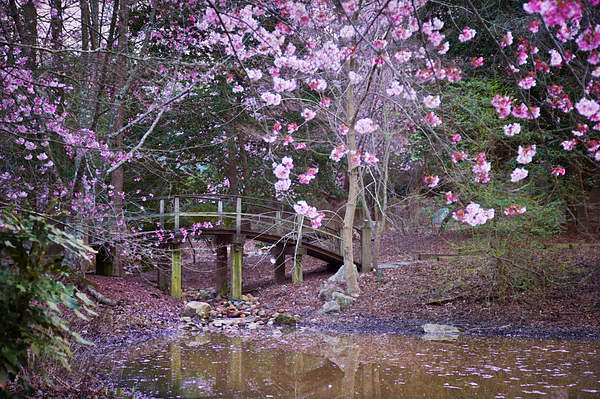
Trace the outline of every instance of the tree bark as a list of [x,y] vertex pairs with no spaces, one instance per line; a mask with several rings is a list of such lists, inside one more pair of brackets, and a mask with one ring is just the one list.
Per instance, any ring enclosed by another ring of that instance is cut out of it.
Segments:
[[[128,13],[128,0],[121,0],[119,4],[119,25],[118,44],[119,54],[117,58],[116,73],[116,83],[117,93],[122,90],[126,82],[127,66],[127,35]],[[124,233],[125,229],[123,205],[122,195],[124,194],[124,170],[122,164],[111,173],[111,184],[115,193],[113,206],[115,214],[117,233]],[[114,251],[114,275],[120,277],[124,276],[123,262],[120,245],[119,246],[118,241]],[[119,131],[124,125],[125,102],[121,98],[118,106],[113,131]],[[122,132],[115,137],[113,144],[113,149],[122,152],[124,141],[124,133]]]

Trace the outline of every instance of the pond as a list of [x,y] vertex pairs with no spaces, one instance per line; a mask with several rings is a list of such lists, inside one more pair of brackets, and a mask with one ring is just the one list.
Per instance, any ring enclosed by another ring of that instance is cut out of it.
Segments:
[[277,331],[244,337],[213,333],[203,333],[149,341],[108,354],[105,359],[99,359],[105,374],[119,387],[133,388],[150,397],[163,398],[389,398],[415,397],[436,398],[526,398],[535,397],[558,398],[600,398],[600,345],[599,341],[516,338],[493,338],[467,335],[448,340],[430,340],[422,336],[409,336],[378,334],[344,334],[320,333],[298,330],[283,334]]

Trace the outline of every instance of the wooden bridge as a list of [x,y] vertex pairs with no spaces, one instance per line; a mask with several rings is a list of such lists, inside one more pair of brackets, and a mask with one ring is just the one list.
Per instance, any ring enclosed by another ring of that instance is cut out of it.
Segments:
[[[320,228],[313,228],[308,220],[295,212],[291,206],[276,201],[236,196],[192,194],[166,197],[155,197],[146,201],[135,210],[129,209],[126,214],[127,225],[137,232],[129,234],[128,238],[152,242],[161,241],[161,246],[171,251],[171,273],[159,272],[159,288],[170,291],[172,296],[179,298],[181,294],[181,248],[186,241],[209,235],[215,238],[217,256],[215,269],[218,294],[226,294],[228,290],[228,256],[227,245],[232,258],[230,296],[235,299],[240,299],[242,286],[242,265],[244,242],[249,239],[271,244],[270,252],[274,260],[274,281],[279,284],[285,280],[285,257],[293,257],[292,282],[303,281],[302,259],[305,254],[324,261],[333,269],[338,268],[343,264],[341,231],[342,219],[334,212],[326,212]],[[361,241],[360,259],[356,263],[360,270],[361,264],[368,266],[371,262],[371,230],[366,226],[360,229]]]

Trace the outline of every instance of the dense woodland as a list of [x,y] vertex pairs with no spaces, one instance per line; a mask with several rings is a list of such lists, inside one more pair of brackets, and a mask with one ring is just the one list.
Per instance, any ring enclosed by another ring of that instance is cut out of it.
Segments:
[[[572,231],[592,237],[600,230],[600,8],[598,0],[544,0],[524,1],[468,0],[307,1],[7,0],[0,2],[0,180],[1,240],[0,297],[9,320],[1,329],[0,390],[11,380],[30,388],[20,372],[28,363],[27,351],[44,351],[67,366],[71,338],[85,341],[55,316],[59,306],[65,306],[85,317],[89,300],[68,282],[90,270],[94,244],[107,242],[117,277],[146,265],[157,248],[137,242],[133,232],[170,227],[130,223],[127,219],[151,213],[153,198],[181,194],[221,194],[279,201],[319,227],[326,211],[339,213],[344,240],[344,264],[354,264],[352,244],[356,215],[367,221],[374,234],[372,266],[377,267],[382,236],[388,228],[403,231],[422,227],[435,219],[440,229],[466,229],[491,244],[497,259],[510,257],[509,249],[529,237],[550,236]],[[353,267],[347,267],[347,293],[358,296],[361,290]],[[209,206],[199,202],[194,210]]]

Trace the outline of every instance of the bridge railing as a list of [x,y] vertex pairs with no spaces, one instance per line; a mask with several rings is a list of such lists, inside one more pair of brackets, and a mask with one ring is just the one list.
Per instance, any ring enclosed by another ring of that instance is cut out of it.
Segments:
[[[319,228],[313,228],[308,219],[300,217],[289,205],[276,201],[239,196],[223,195],[190,194],[164,197],[155,197],[144,201],[143,210],[127,213],[128,225],[137,224],[135,230],[140,232],[164,229],[169,230],[191,229],[195,226],[209,234],[212,229],[224,229],[235,230],[238,234],[244,231],[260,232],[268,235],[280,237],[284,244],[288,239],[296,240],[300,234],[303,240],[314,243],[332,252],[340,252],[342,238],[340,232],[342,221],[338,214],[325,211],[326,216]],[[302,229],[298,227],[302,220]]]

